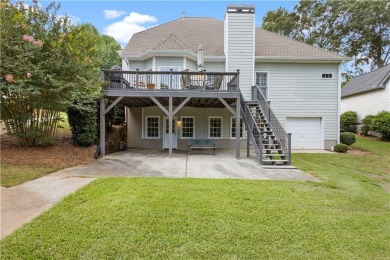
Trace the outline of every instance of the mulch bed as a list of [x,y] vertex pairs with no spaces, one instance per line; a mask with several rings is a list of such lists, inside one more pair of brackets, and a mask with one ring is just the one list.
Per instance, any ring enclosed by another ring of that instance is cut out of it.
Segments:
[[57,166],[61,168],[66,168],[78,165],[91,163],[91,162],[95,161],[94,156],[96,149],[96,145],[89,147],[81,147],[75,146],[72,142],[69,134],[59,134],[56,142],[53,146],[47,147],[20,147],[14,146],[11,139],[7,134],[3,134],[0,139],[1,147],[1,162],[20,165],[21,164],[35,166]]

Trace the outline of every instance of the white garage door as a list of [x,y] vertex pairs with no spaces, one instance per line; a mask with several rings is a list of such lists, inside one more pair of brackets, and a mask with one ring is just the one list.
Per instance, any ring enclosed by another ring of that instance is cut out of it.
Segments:
[[287,118],[286,127],[287,133],[292,133],[291,143],[292,149],[321,149],[321,118],[305,118],[307,117],[299,118],[294,118],[290,117],[292,118]]

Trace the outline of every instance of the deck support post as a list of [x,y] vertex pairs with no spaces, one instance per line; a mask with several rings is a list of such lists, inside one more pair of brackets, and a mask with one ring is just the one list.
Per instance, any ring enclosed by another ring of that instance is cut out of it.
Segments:
[[[247,130],[246,128],[247,136],[247,142],[246,146],[247,150],[247,158],[251,157],[250,156],[250,137],[249,126],[250,125],[246,124]],[[248,108],[246,108],[245,111],[245,120],[243,121],[248,122],[249,112],[248,113]]]
[[172,134],[173,128],[172,126],[173,116],[172,110],[173,112],[172,103],[173,103],[172,100],[173,99],[171,95],[169,98],[169,157],[171,160],[172,156],[172,144],[173,138]]
[[101,97],[100,100],[100,155],[103,156],[105,155],[105,104],[104,97]]
[[239,159],[240,159],[240,96],[238,96],[236,102],[236,113],[235,111],[236,117],[236,122],[235,127],[236,131],[236,158]]

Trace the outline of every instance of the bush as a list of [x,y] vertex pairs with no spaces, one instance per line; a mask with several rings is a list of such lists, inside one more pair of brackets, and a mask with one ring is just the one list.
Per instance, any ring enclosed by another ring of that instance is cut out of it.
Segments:
[[371,130],[371,128],[372,120],[374,116],[372,115],[368,115],[362,120],[362,124],[361,131],[364,136],[367,136],[369,131]]
[[372,130],[380,134],[381,134],[381,139],[384,140],[389,141],[390,139],[390,112],[388,111],[382,111],[375,115],[372,120]]
[[344,144],[348,146],[351,145],[356,142],[356,139],[354,133],[348,132],[344,132],[340,134],[340,141],[343,145]]
[[84,146],[90,146],[95,143],[96,137],[97,122],[96,113],[96,103],[94,99],[88,98],[86,99],[81,99],[74,101],[72,106],[68,107],[67,111],[68,119],[70,126],[72,134],[72,139],[77,145]]
[[357,131],[357,123],[358,117],[356,112],[352,111],[347,111],[340,115],[340,131],[343,132],[351,132],[356,133]]
[[334,151],[337,152],[341,153],[345,153],[347,152],[348,146],[344,144],[336,144],[334,147]]

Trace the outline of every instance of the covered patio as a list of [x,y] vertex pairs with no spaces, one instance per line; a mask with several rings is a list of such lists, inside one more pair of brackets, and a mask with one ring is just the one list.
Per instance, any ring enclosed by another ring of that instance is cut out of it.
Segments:
[[[239,71],[226,73],[214,72],[195,72],[183,71],[179,72],[171,71],[167,72],[157,71],[133,71],[111,70],[104,70],[102,73],[102,88],[101,92],[104,96],[100,99],[100,155],[105,155],[105,116],[114,106],[120,102],[129,107],[141,107],[156,106],[160,108],[169,120],[168,124],[169,130],[169,158],[172,158],[172,134],[173,130],[172,126],[173,118],[184,106],[191,107],[225,108],[236,118],[235,129],[237,134],[240,130],[241,107],[240,109],[241,95],[239,88]],[[236,146],[235,158],[240,158],[240,138],[238,134],[235,140]],[[114,101],[107,107],[106,103],[107,99]]]

